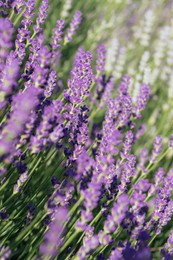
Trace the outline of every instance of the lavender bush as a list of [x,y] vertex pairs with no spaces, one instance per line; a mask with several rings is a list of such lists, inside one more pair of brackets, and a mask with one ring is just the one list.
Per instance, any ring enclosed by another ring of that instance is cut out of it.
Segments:
[[[0,1],[0,153],[0,259],[77,259],[81,260],[92,259],[126,260],[173,259],[173,232],[172,228],[173,212],[173,171],[172,160],[173,137],[171,121],[172,117],[172,96],[173,36],[171,24],[165,18],[165,13],[171,14],[172,1],[107,1],[62,1],[53,1],[15,0],[13,1]],[[115,16],[119,27],[116,31],[114,27]]]

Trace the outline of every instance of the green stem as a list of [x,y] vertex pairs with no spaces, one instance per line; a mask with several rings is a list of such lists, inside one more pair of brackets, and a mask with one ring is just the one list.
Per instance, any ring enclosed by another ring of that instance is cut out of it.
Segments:
[[71,216],[76,210],[83,200],[83,197],[80,197],[78,201],[76,201],[78,202],[74,204],[72,208],[71,208],[69,212],[69,216]]
[[73,234],[64,244],[60,249],[59,252],[62,253],[71,243],[76,237],[79,233],[81,231],[77,230],[73,233]]
[[24,8],[21,13],[17,16],[16,20],[14,20],[13,24],[15,27],[23,15],[26,9]]
[[157,235],[156,233],[150,241],[148,245],[150,246],[156,237]]
[[[31,232],[31,228],[34,227],[35,223],[36,225],[36,222],[38,227],[38,224],[39,223],[45,218],[46,214],[47,213],[40,212],[31,223],[31,224],[24,229],[17,237],[15,240],[15,242],[18,242]],[[40,221],[37,223],[37,221],[39,220]]]

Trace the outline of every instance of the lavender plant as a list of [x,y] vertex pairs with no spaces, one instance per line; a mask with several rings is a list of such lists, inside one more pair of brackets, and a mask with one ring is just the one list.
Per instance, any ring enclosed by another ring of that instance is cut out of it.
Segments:
[[[96,1],[76,4],[71,1],[53,1],[16,0],[12,1],[0,1],[0,87],[0,220],[0,259],[95,259],[126,260],[173,259],[173,232],[172,228],[173,206],[173,177],[172,156],[173,138],[171,126],[164,126],[165,114],[158,115],[159,107],[158,97],[163,102],[159,89],[160,76],[164,82],[171,76],[172,55],[171,48],[171,28],[159,28],[159,37],[155,52],[151,53],[147,50],[152,35],[155,18],[155,9],[142,1],[139,14],[148,8],[134,34],[130,46],[119,46],[118,40],[112,38],[113,56],[108,42],[103,38],[96,37],[95,42],[88,44],[91,31],[84,27],[87,11],[91,10],[91,18],[99,15],[100,8],[106,6],[102,2],[98,9]],[[122,14],[130,6],[134,10],[131,1],[117,1],[116,6]],[[161,61],[165,57],[162,52],[165,47],[167,53],[166,64],[161,75],[159,73],[163,65]],[[140,41],[141,52],[133,53]],[[166,33],[170,36],[163,44],[162,39]],[[152,71],[146,64],[151,58]],[[158,6],[162,7],[164,1],[159,1]],[[59,14],[55,15],[58,5],[60,9]],[[134,1],[134,7],[138,6],[139,2]],[[107,32],[113,34],[113,30],[109,28]],[[158,130],[153,133],[155,123]],[[96,21],[92,20],[94,25],[91,30],[95,28]],[[161,122],[156,122],[156,118],[161,118]],[[166,110],[172,105],[169,101]],[[170,1],[165,6],[166,11]],[[133,60],[132,66],[128,64]],[[85,29],[85,33],[80,27]]]

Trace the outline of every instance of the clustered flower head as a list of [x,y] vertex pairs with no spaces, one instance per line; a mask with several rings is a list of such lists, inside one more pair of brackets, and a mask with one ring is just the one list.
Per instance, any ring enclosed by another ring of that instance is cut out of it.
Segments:
[[[89,50],[82,41],[77,45],[74,53],[71,41],[78,35],[83,16],[81,11],[76,11],[72,16],[71,22],[58,18],[48,33],[46,26],[55,5],[46,0],[40,2],[32,0],[17,0],[13,1],[0,1],[0,9],[3,15],[0,19],[0,182],[0,259],[96,259],[125,260],[132,259],[139,260],[162,259],[173,259],[173,233],[171,226],[173,215],[173,170],[171,163],[173,134],[169,133],[169,141],[160,132],[160,129],[152,128],[153,113],[148,109],[157,97],[145,75],[130,76],[130,72],[122,75],[125,59],[120,50],[119,64],[107,72],[106,68],[107,50],[106,44],[99,43]],[[142,47],[147,47],[152,32],[153,12],[148,11],[144,22],[147,26],[142,39],[138,34],[135,39],[140,39]],[[150,56],[147,50],[140,63],[140,72],[144,73],[146,63]],[[155,136],[146,137],[145,132],[149,127]],[[145,119],[148,112],[152,114],[150,120]],[[131,89],[135,83],[135,95]]]

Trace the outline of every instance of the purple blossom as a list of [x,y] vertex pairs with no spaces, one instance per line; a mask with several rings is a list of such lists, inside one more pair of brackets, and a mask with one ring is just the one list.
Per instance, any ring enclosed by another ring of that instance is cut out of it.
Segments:
[[22,173],[17,181],[17,182],[14,186],[13,190],[13,194],[14,194],[18,193],[21,189],[21,187],[28,179],[28,172],[27,171],[23,173]]
[[104,45],[102,43],[97,49],[97,56],[96,65],[96,69],[97,73],[103,72],[104,71],[106,56],[106,49]]
[[137,117],[141,117],[140,112],[145,109],[148,99],[149,101],[150,95],[150,90],[147,84],[142,84],[141,88],[140,89],[138,97],[137,95],[136,105],[135,112]]
[[156,136],[154,140],[154,145],[151,157],[150,156],[150,161],[153,163],[155,163],[157,159],[161,152],[162,148],[162,137],[160,136]]
[[101,109],[102,107],[104,102],[106,105],[109,101],[111,99],[114,87],[114,82],[112,78],[109,82],[108,81],[105,87],[105,90],[104,91],[101,99],[101,103],[99,105]]
[[11,251],[9,247],[3,247],[5,246],[1,247],[3,246],[0,247],[1,258],[6,260],[7,258],[8,260],[11,254]]
[[72,40],[73,35],[77,32],[76,31],[78,28],[81,22],[82,18],[82,13],[80,11],[76,11],[76,12],[73,17],[70,24],[69,28],[67,30],[67,34],[65,36],[65,43],[66,43]]
[[60,185],[58,182],[54,184],[54,191],[50,198],[48,200],[46,204],[47,204],[48,213],[51,218],[53,218],[53,215],[56,210],[61,206],[62,207],[69,205],[69,203],[73,195],[74,189],[74,185],[73,183],[65,182],[64,180],[64,184],[62,181],[61,185],[61,189],[60,190]]
[[34,32],[36,33],[40,33],[42,30],[41,26],[44,24],[46,17],[47,19],[48,7],[48,0],[43,0],[41,3],[41,4],[39,8],[38,15],[36,19],[36,25],[34,27]]
[[0,135],[0,154],[1,156],[9,153],[13,154],[15,147],[16,144],[18,140],[17,139],[22,132],[23,132],[25,124],[28,122],[29,116],[32,110],[33,109],[34,109],[38,102],[38,97],[39,93],[38,89],[34,88],[30,88],[23,92],[22,91],[17,94],[17,95],[13,97],[12,108],[12,112],[10,113],[10,117],[3,129],[1,130]]
[[161,229],[163,227],[170,221],[173,214],[173,202],[172,200],[168,202],[167,207],[166,207],[164,212],[162,213],[161,214],[159,222],[158,226],[159,224],[159,229]]
[[143,123],[137,131],[136,131],[134,139],[135,142],[141,137],[144,135],[146,129],[146,125],[144,124]]
[[65,24],[64,20],[61,19],[57,21],[55,29],[53,30],[52,39],[51,45],[53,50],[53,51],[57,51],[58,50],[60,46],[60,42],[62,39],[63,30],[65,25]]
[[49,74],[49,77],[46,85],[46,89],[44,91],[44,96],[47,98],[51,96],[54,89],[56,85],[57,75],[56,77],[56,73],[57,72],[53,71]]
[[39,81],[40,81],[41,76],[44,80],[40,83],[43,84],[46,82],[47,76],[49,70],[48,68],[50,65],[50,60],[51,54],[48,49],[47,46],[43,46],[44,42],[44,38],[43,34],[39,34],[36,38],[31,41],[30,52],[30,54],[25,66],[25,73],[22,75],[22,77],[28,80],[25,82],[25,87],[31,87],[32,83],[35,81],[35,77],[37,80],[37,76]]
[[169,175],[165,178],[164,179],[163,186],[158,189],[158,193],[157,197],[155,201],[155,207],[153,213],[152,211],[152,216],[150,221],[147,224],[147,228],[150,229],[153,225],[157,224],[156,230],[155,230],[158,235],[160,233],[163,226],[167,224],[171,217],[173,213],[173,202],[170,198],[173,185],[173,181],[172,176],[169,176]]
[[60,207],[55,211],[52,222],[49,224],[49,228],[47,232],[45,233],[44,240],[40,247],[40,252],[42,256],[47,257],[55,257],[57,253],[59,248],[62,244],[62,237],[64,229],[63,225],[67,219],[67,212],[66,208],[62,207]]
[[146,196],[145,192],[147,192],[150,187],[150,182],[149,184],[148,180],[142,179],[135,185],[133,185],[134,191],[130,200],[131,208],[130,210],[133,215],[133,221],[135,224],[134,228],[133,228],[131,236],[136,239],[139,235],[142,230],[143,230],[146,219],[146,215],[148,210],[148,206],[146,200]]
[[84,52],[81,48],[78,52],[74,61],[74,66],[71,72],[71,78],[68,82],[69,89],[64,91],[64,97],[72,103],[78,105],[83,102],[85,98],[89,95],[89,91],[92,83],[93,75],[91,67],[92,56],[90,52]]
[[6,63],[2,72],[0,83],[0,92],[1,90],[0,99],[1,102],[4,101],[5,97],[12,93],[12,91],[14,91],[17,85],[17,81],[19,76],[19,69],[20,69],[19,65],[19,61],[14,52],[12,51],[11,51],[7,58]]
[[114,232],[121,223],[125,217],[127,211],[129,206],[129,199],[127,194],[121,194],[118,198],[116,203],[114,203],[112,209],[111,208],[111,213],[108,217],[104,224],[104,228],[103,228],[105,233],[107,233]]
[[123,144],[122,151],[121,155],[124,157],[128,156],[129,152],[130,153],[132,146],[134,138],[132,131],[127,131],[126,134],[125,138],[125,142]]
[[42,46],[44,47],[40,47],[38,51],[34,61],[34,70],[32,74],[30,76],[30,80],[26,82],[25,86],[28,87],[34,86],[36,88],[40,88],[40,92],[43,92],[43,88],[44,88],[47,82],[47,78],[49,70],[51,53],[50,52],[47,47],[48,46]]
[[173,231],[171,231],[169,235],[168,239],[164,246],[164,249],[172,255],[173,253]]
[[65,24],[64,20],[61,19],[57,21],[55,29],[53,31],[51,44],[52,50],[52,56],[51,61],[52,67],[53,67],[55,71],[56,69],[56,68],[58,64],[59,58],[60,60],[61,54],[59,48],[60,48],[60,44],[62,40],[63,31]]
[[144,149],[141,150],[139,158],[139,162],[138,165],[137,165],[142,172],[146,172],[146,167],[145,166],[148,159],[148,150],[144,148]]
[[166,174],[163,168],[159,168],[156,172],[154,178],[155,185],[158,187],[162,185],[165,177],[165,173]]
[[114,108],[116,113],[117,121],[117,126],[119,127],[123,127],[121,126],[126,125],[130,122],[130,118],[132,114],[132,99],[130,95],[128,94],[128,90],[130,82],[130,78],[127,74],[126,76],[124,76],[118,88],[118,94],[115,100],[115,105],[116,107]]
[[139,192],[145,192],[149,190],[150,186],[150,184],[148,180],[146,179],[141,179],[137,184],[133,185],[133,188]]
[[62,109],[62,105],[61,101],[57,100],[54,100],[49,106],[45,107],[43,112],[42,119],[39,125],[36,130],[36,134],[31,137],[30,143],[30,147],[29,147],[32,153],[36,153],[40,152],[40,150],[47,146],[50,142],[56,143],[63,135],[62,116],[60,113],[61,109]]
[[112,250],[109,258],[107,259],[112,260],[116,260],[114,259],[118,260],[122,260],[122,250],[118,248]]
[[[14,31],[13,26],[11,22],[8,18],[0,18],[0,73],[1,71],[2,72],[5,65],[5,62],[9,52],[13,45],[12,42],[12,36]],[[0,74],[1,77],[1,73]]]
[[96,248],[99,244],[103,245],[107,245],[112,241],[111,237],[110,232],[114,232],[116,229],[121,223],[125,217],[125,215],[128,209],[129,203],[128,195],[124,194],[123,194],[119,196],[116,204],[115,202],[112,208],[111,213],[108,217],[108,219],[109,220],[105,221],[103,231],[101,231],[97,234],[99,235],[93,235],[93,229],[90,236],[84,239],[84,244],[80,249],[78,253],[78,256],[83,258],[79,258],[81,259],[85,259],[85,258],[90,251]]
[[128,155],[127,160],[123,165],[123,168],[121,178],[121,184],[119,186],[119,190],[121,193],[125,191],[126,191],[127,187],[127,186],[130,182],[130,179],[134,176],[136,172],[135,168],[136,160],[135,156],[131,154],[132,155]]
[[34,14],[35,0],[30,0],[26,2],[24,2],[18,1],[18,4],[16,0],[15,5],[16,10],[20,11],[21,6],[24,5],[25,5],[25,11],[23,15],[23,19],[21,22],[22,26],[18,29],[18,32],[15,43],[16,47],[16,49],[15,51],[18,57],[21,61],[23,60],[26,54],[25,53],[26,41],[28,41],[29,43],[30,37],[30,32],[28,28],[32,23],[32,19],[34,16]]
[[[111,182],[112,182],[111,177],[113,180],[114,174],[112,174],[112,170],[114,170],[113,163],[114,165],[114,157],[118,152],[119,150],[117,146],[121,143],[121,139],[122,135],[115,127],[113,117],[114,109],[113,111],[110,103],[107,109],[107,111],[103,125],[102,137],[100,144],[98,148],[98,154],[96,157],[95,167],[94,168],[93,175],[87,189],[81,191],[84,198],[84,205],[86,210],[85,211],[92,214],[91,210],[96,207],[98,202],[101,195],[101,187],[103,184],[109,187]],[[85,228],[85,224],[89,221],[92,215],[88,214],[89,220],[82,212],[81,216],[81,220],[78,221],[78,226]],[[109,175],[110,179],[107,179],[109,171]]]
[[20,0],[15,0],[13,1],[12,2],[12,6],[17,13],[18,13],[22,11],[22,7],[24,6],[25,2],[26,1]]
[[124,75],[122,78],[122,79],[118,88],[118,92],[121,94],[127,94],[129,87],[131,79],[132,78],[128,75]]
[[30,33],[27,27],[25,28],[21,27],[23,28],[19,28],[18,31],[17,37],[15,42],[16,50],[17,51],[15,51],[20,60],[22,61],[25,56],[25,42],[27,38],[28,40]]
[[34,18],[34,14],[35,2],[37,1],[33,0],[28,0],[27,2],[23,2],[23,5],[24,3],[26,9],[25,10],[24,14],[23,15],[24,19],[21,22],[21,23],[25,28],[29,26],[33,23],[32,20],[33,16]]
[[17,150],[19,148],[27,142],[27,138],[28,140],[30,136],[32,131],[33,131],[35,124],[35,123],[37,119],[37,115],[35,111],[31,111],[31,112],[28,119],[27,123],[25,124],[25,128],[23,133],[22,134],[18,143],[16,146]]
[[114,220],[115,225],[120,225],[123,220],[125,216],[126,211],[128,210],[129,204],[129,199],[127,194],[122,194],[118,197],[117,202],[116,204],[115,202],[112,208],[111,213],[113,217],[113,222]]
[[173,146],[173,134],[171,134],[168,144],[171,149]]
[[97,235],[93,235],[90,239],[88,239],[85,243],[80,249],[81,250],[79,250],[77,255],[80,260],[85,260],[87,255],[94,249],[99,245],[99,240]]

